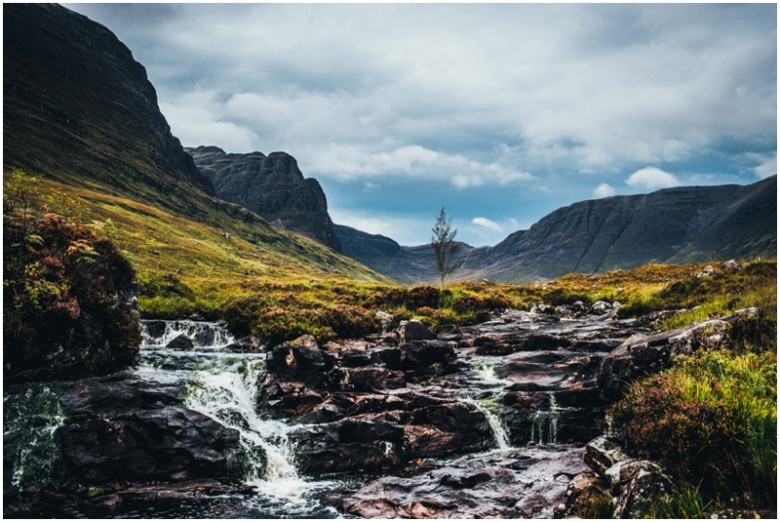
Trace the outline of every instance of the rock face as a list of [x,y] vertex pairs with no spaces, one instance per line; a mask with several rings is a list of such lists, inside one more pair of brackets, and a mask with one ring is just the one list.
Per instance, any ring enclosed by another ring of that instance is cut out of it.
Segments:
[[185,153],[158,108],[156,93],[148,79],[144,67],[135,61],[130,51],[106,28],[61,6],[50,4],[13,4],[3,8],[4,42],[3,159],[5,167],[21,167],[31,174],[45,173],[47,177],[66,182],[85,179],[111,188],[119,193],[167,208],[182,207],[193,194],[214,195],[210,180],[199,172],[190,156]]
[[[587,273],[637,267],[650,262],[667,262],[676,263],[775,255],[777,240],[777,197],[776,176],[747,186],[734,185],[672,188],[642,195],[614,197],[580,202],[557,210],[543,218],[526,231],[516,231],[496,246],[475,248],[463,244],[455,258],[456,271],[452,279],[479,281],[484,278],[499,282],[524,283],[539,279],[549,279],[573,272]],[[403,247],[388,238],[367,234],[337,225],[336,232],[346,246],[343,253],[403,283],[432,282],[436,276],[431,246]]]
[[59,444],[66,467],[75,479],[85,484],[104,484],[114,481],[138,481],[155,480],[178,481],[200,478],[221,478],[237,476],[242,452],[237,431],[226,428],[216,421],[202,414],[183,407],[179,398],[181,390],[172,385],[150,384],[128,373],[122,373],[103,378],[84,379],[76,386],[74,392],[61,398],[66,421],[58,431]]
[[283,152],[273,152],[267,156],[260,152],[241,154],[229,154],[213,145],[185,149],[193,158],[199,170],[212,181],[218,197],[240,205],[259,214],[278,228],[302,233],[338,251],[341,247],[328,212],[326,197],[318,181],[311,178],[305,179],[293,157]]

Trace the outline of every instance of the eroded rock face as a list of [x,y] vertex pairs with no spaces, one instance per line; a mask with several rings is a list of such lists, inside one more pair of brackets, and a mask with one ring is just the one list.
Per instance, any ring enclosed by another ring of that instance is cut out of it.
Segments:
[[212,181],[217,196],[256,212],[278,228],[300,232],[338,251],[341,247],[327,209],[327,199],[318,181],[311,178],[305,179],[293,157],[283,152],[273,152],[267,156],[260,152],[241,154],[227,153],[214,145],[184,149],[191,155],[200,171]]
[[[332,495],[334,501],[347,513],[366,518],[525,518],[552,516],[552,506],[560,503],[570,477],[584,470],[579,451],[565,449],[543,452],[530,448],[504,456],[463,457],[447,466],[428,471],[423,470],[411,477],[387,477],[379,479],[348,495]],[[531,483],[522,477],[540,477]]]
[[670,367],[677,356],[690,354],[699,349],[716,349],[728,342],[731,326],[727,321],[717,319],[707,321],[679,329],[648,336],[639,334],[630,338],[606,357],[601,364],[598,376],[599,387],[608,398],[615,400],[621,396],[627,384],[647,375],[661,371]]
[[112,481],[157,480],[177,481],[208,477],[212,478],[237,476],[240,472],[241,450],[238,431],[226,428],[211,418],[182,406],[180,397],[183,390],[177,385],[165,385],[144,381],[128,372],[101,378],[87,379],[78,382],[73,392],[65,395],[60,401],[67,419],[56,434],[66,467],[76,480],[90,484],[104,484]]

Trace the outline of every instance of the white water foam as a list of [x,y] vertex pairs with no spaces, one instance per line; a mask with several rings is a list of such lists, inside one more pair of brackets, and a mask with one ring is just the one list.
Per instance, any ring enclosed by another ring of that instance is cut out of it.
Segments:
[[[241,463],[247,469],[245,481],[263,495],[275,498],[285,504],[300,505],[307,502],[306,495],[330,483],[324,482],[309,482],[298,475],[294,462],[294,452],[288,436],[292,428],[283,421],[264,418],[256,411],[258,385],[265,371],[265,353],[232,353],[226,349],[235,339],[219,324],[190,321],[167,321],[160,337],[151,337],[149,328],[143,328],[144,342],[139,373],[162,380],[173,378],[186,381],[185,406],[206,415],[239,432],[248,462]],[[183,333],[190,339],[195,347],[191,350],[166,350],[165,345]],[[178,365],[177,359],[187,362]]]

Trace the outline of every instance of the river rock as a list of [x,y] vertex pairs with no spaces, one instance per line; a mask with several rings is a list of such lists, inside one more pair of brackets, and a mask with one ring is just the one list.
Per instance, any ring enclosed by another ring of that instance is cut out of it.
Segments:
[[305,336],[295,341],[274,347],[270,352],[266,361],[268,372],[283,380],[298,381],[317,387],[324,388],[328,382],[328,372],[333,368],[335,357],[328,352],[320,349],[316,346],[316,341],[312,344],[313,338],[307,339],[312,336]]
[[166,407],[152,410],[131,411],[106,418],[85,412],[69,418],[58,431],[60,446],[65,464],[72,475],[83,483],[100,484],[112,481],[141,480],[185,480],[203,477],[228,477],[234,474],[241,459],[241,451],[238,432],[227,428],[205,415],[180,407]]
[[636,461],[625,466],[625,471],[619,474],[626,477],[621,479],[620,493],[615,503],[615,508],[612,517],[617,519],[632,518],[641,518],[649,511],[650,507],[659,501],[662,496],[674,494],[675,487],[669,476],[661,472],[657,464],[647,461]]
[[195,347],[192,341],[185,333],[181,333],[173,339],[166,344],[167,348],[178,350],[191,350]]
[[291,417],[300,416],[324,400],[324,395],[313,387],[305,383],[294,381],[282,381],[272,375],[267,375],[260,389],[260,400],[277,416]]
[[632,460],[625,452],[620,444],[616,441],[605,436],[599,436],[588,443],[585,448],[585,463],[600,476],[604,476],[607,469],[612,468],[616,463]]
[[436,335],[426,326],[421,321],[412,319],[414,320],[402,321],[397,331],[402,343],[409,343],[414,341],[418,341],[435,339]]
[[601,315],[611,312],[613,308],[612,304],[604,301],[595,301],[588,310],[588,314]]
[[555,518],[567,518],[571,517],[584,518],[607,518],[614,510],[612,497],[609,493],[608,485],[600,478],[589,472],[577,474],[570,482],[566,489],[564,502],[555,508]]
[[402,358],[402,366],[405,371],[420,375],[441,375],[457,370],[456,364],[457,356],[454,350],[454,343],[436,340],[428,340],[424,341],[416,341],[401,346]]
[[606,357],[601,363],[598,376],[598,384],[605,396],[613,400],[618,399],[623,393],[627,384],[642,377],[669,368],[676,357],[680,355],[687,355],[698,349],[715,349],[722,346],[728,341],[731,326],[726,320],[714,319],[671,331],[648,336],[639,334],[631,337]]

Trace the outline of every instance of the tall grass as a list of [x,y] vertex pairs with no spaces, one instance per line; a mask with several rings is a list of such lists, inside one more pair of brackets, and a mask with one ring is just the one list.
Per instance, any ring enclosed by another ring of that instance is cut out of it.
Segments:
[[700,491],[707,500],[729,500],[745,507],[776,507],[777,475],[777,370],[776,352],[767,351],[737,355],[727,349],[678,358],[678,367],[633,385],[625,398],[611,409],[615,420],[624,428],[629,449],[645,457],[659,460],[681,480]]

